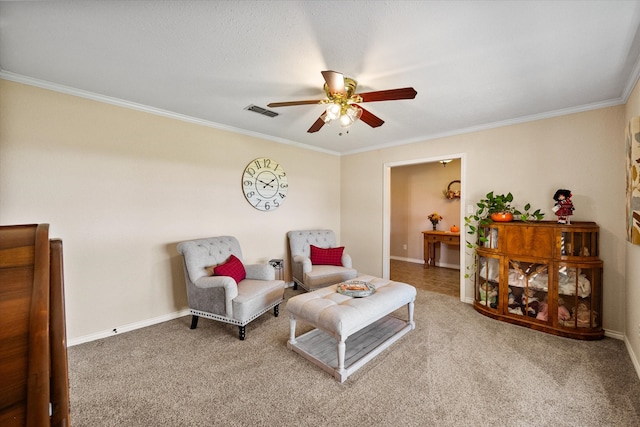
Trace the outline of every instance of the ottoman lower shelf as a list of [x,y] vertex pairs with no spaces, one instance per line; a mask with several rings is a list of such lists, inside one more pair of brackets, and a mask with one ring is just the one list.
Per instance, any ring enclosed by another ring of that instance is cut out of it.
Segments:
[[338,381],[343,382],[350,375],[356,371],[408,332],[414,328],[413,324],[393,316],[388,315],[371,324],[350,336],[345,342],[346,346],[345,355],[344,370],[340,371],[338,361],[337,349],[338,343],[335,337],[319,329],[314,329],[296,338],[295,344],[290,341],[287,344],[288,348],[301,355],[334,376]]
[[[405,334],[415,328],[413,317],[416,288],[408,284],[367,275],[363,275],[354,279],[371,284],[375,289],[374,293],[367,297],[357,298],[337,293],[338,283],[306,294],[300,294],[289,299],[286,308],[290,316],[290,335],[287,347],[331,373],[339,382],[344,382],[347,377]],[[296,324],[298,320],[305,322],[318,329],[318,332],[310,332],[296,338]],[[401,320],[394,312],[404,306],[407,310],[407,321]],[[324,340],[320,331],[328,337]],[[348,351],[350,360],[346,360]]]

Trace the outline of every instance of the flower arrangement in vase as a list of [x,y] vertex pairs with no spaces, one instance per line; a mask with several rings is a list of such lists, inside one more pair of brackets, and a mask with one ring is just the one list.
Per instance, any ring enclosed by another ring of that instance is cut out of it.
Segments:
[[436,212],[431,213],[433,214],[428,215],[428,218],[432,224],[433,228],[433,230],[436,230],[437,225],[439,222],[439,221],[443,220],[443,217]]

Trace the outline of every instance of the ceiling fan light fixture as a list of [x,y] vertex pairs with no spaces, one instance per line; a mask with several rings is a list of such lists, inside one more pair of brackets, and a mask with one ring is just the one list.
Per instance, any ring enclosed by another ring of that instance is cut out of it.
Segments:
[[340,117],[339,122],[340,120],[340,126],[343,128],[347,128],[351,126],[354,122],[354,121],[348,114],[344,114]]
[[362,113],[362,109],[352,105],[347,108],[347,115],[349,115],[353,120],[354,121],[358,120],[361,117]]
[[359,119],[362,113],[361,109],[354,106],[343,102],[340,110],[339,121],[341,128],[348,128]]
[[341,105],[337,103],[332,103],[327,106],[326,111],[326,117],[327,121],[335,120],[339,118],[341,114]]
[[359,119],[362,114],[362,110],[352,105],[345,105],[342,111],[340,118],[340,123],[341,127],[346,128],[350,127],[354,123]]

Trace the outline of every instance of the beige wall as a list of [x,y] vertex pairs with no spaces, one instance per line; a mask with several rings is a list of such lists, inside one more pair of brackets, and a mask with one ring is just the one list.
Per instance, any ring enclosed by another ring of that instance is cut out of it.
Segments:
[[[0,224],[50,223],[50,236],[63,238],[68,335],[70,340],[176,313],[187,307],[181,261],[174,246],[181,240],[219,235],[235,235],[241,243],[245,262],[264,262],[272,258],[287,258],[286,232],[291,229],[320,227],[333,229],[340,235],[340,157],[233,133],[11,82],[0,79]],[[280,162],[287,172],[290,186],[286,202],[276,211],[262,212],[251,207],[243,197],[241,186],[242,170],[251,160],[264,155]]]
[[[640,248],[625,243],[624,127],[628,118],[640,114],[640,95],[637,88],[626,105],[339,157],[71,96],[0,79],[0,224],[51,223],[51,235],[64,240],[68,332],[70,340],[174,314],[186,308],[182,269],[174,245],[181,240],[223,234],[235,235],[240,239],[246,262],[263,262],[274,257],[286,257],[286,231],[298,228],[326,227],[336,230],[361,272],[382,275],[384,264],[385,183],[389,181],[386,165],[462,154],[463,209],[488,191],[512,192],[518,200],[542,208],[551,219],[552,195],[560,187],[571,188],[576,209],[573,220],[594,220],[601,226],[601,257],[604,262],[604,325],[610,335],[627,334],[627,342],[637,365],[640,323],[640,293],[634,284],[640,283]],[[266,213],[251,208],[241,194],[240,177],[245,164],[259,156],[273,157],[284,165],[289,175],[290,190],[286,203],[277,211]],[[463,298],[472,298],[472,284],[467,280]]]
[[[392,258],[415,262],[423,262],[423,238],[422,231],[432,229],[432,225],[428,219],[428,215],[437,211],[443,218],[436,228],[441,231],[448,231],[453,224],[458,226],[465,223],[460,214],[460,199],[446,199],[443,194],[450,182],[454,180],[460,180],[461,159],[453,159],[445,168],[440,162],[432,162],[393,167],[390,172],[390,254]],[[459,268],[460,259],[458,246],[440,245],[437,258],[438,265],[446,266],[450,268]],[[460,185],[456,185],[454,189],[460,189]]]
[[[625,242],[625,253],[626,265],[625,276],[627,285],[626,292],[623,296],[626,305],[625,310],[626,315],[625,322],[626,328],[625,335],[625,339],[630,352],[634,356],[634,363],[638,372],[640,373],[640,246]],[[625,119],[625,125],[633,117],[640,116],[640,86],[636,85],[627,103]]]
[[[610,335],[622,337],[624,329],[625,245],[624,209],[625,205],[624,106],[603,109],[503,127],[390,148],[355,154],[342,157],[341,205],[342,239],[358,242],[351,253],[360,270],[379,275],[383,272],[383,210],[385,164],[390,164],[432,157],[448,157],[455,153],[463,153],[462,181],[465,185],[462,202],[464,207],[473,204],[491,189],[500,193],[513,192],[516,202],[530,202],[534,207],[543,209],[549,219],[556,219],[552,212],[554,191],[561,187],[572,190],[575,209],[573,220],[588,220],[597,222],[601,228],[600,240],[601,250],[600,255],[604,262],[604,326]],[[472,299],[472,283],[466,280],[464,300]],[[465,259],[466,265],[473,261],[468,255]]]

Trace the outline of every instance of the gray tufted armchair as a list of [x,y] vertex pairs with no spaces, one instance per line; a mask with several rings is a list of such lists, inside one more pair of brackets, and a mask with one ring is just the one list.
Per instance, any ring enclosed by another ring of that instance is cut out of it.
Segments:
[[213,268],[226,262],[232,254],[242,262],[242,254],[238,240],[231,236],[220,236],[182,242],[177,245],[178,252],[183,256],[185,277],[189,307],[192,315],[191,329],[196,329],[199,316],[239,326],[239,339],[244,340],[248,323],[272,308],[276,317],[279,313],[279,305],[284,298],[285,281],[275,279],[275,269],[269,264],[245,264],[246,278],[238,283],[230,276],[212,275]]
[[337,247],[335,235],[332,230],[297,230],[287,232],[292,260],[292,274],[294,282],[294,290],[299,285],[308,291],[311,291],[355,278],[358,271],[352,268],[352,261],[350,256],[346,252],[342,254],[341,262],[343,266],[329,265],[313,265],[311,261],[311,245],[321,248],[333,248]]

